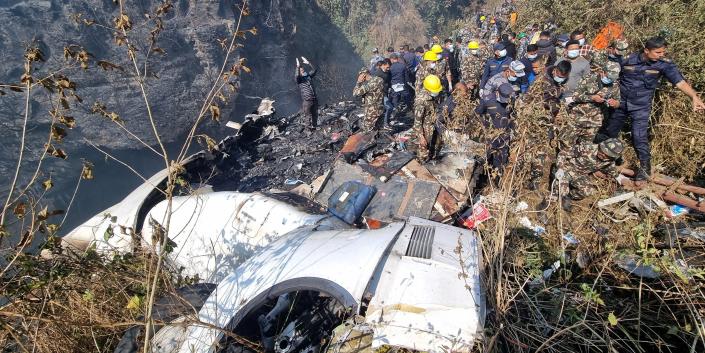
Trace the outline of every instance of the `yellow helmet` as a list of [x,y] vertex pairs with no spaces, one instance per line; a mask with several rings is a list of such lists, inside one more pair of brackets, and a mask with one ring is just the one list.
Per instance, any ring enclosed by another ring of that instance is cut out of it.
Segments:
[[423,60],[432,61],[437,61],[438,59],[438,58],[437,54],[429,50],[430,51],[426,51],[423,56]]
[[443,53],[443,49],[439,44],[435,44],[431,47],[431,51],[437,54],[441,54]]
[[468,49],[479,49],[479,43],[476,41],[470,41],[468,45]]
[[424,79],[423,83],[423,87],[430,92],[436,94],[440,92],[443,88],[439,77],[435,75],[429,75]]
[[484,15],[480,17],[481,22],[482,21],[485,21],[486,19],[486,15],[485,17]]

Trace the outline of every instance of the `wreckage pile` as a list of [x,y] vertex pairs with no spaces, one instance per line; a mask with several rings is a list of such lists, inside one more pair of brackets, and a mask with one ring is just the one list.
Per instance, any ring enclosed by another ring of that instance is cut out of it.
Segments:
[[[705,217],[695,209],[662,200],[664,193],[690,200],[698,207],[705,196],[705,189],[663,176],[643,190],[630,190],[628,181],[623,188],[611,181],[601,181],[600,193],[574,204],[570,213],[562,210],[556,180],[549,180],[536,191],[530,187],[530,165],[519,158],[529,149],[521,135],[537,126],[532,111],[517,112],[517,129],[514,135],[510,162],[499,183],[478,183],[478,174],[485,173],[479,153],[459,154],[444,150],[440,159],[423,165],[415,160],[407,142],[411,119],[406,116],[397,129],[372,135],[356,134],[356,122],[362,114],[354,103],[344,102],[321,109],[322,126],[315,130],[306,129],[301,115],[283,118],[260,117],[244,124],[215,177],[214,186],[245,191],[289,191],[308,198],[323,211],[327,210],[352,223],[360,216],[359,226],[375,228],[393,220],[416,216],[474,229],[483,237],[489,312],[485,350],[527,351],[539,348],[554,351],[589,346],[599,351],[611,346],[619,351],[639,347],[691,347],[703,328],[703,293],[705,242]],[[344,202],[346,197],[357,201],[351,217]]]
[[332,195],[351,180],[371,187],[373,196],[368,205],[362,205],[358,212],[367,226],[375,227],[412,216],[450,223],[470,198],[477,173],[473,174],[475,162],[472,156],[449,152],[439,161],[425,165],[418,163],[407,145],[413,119],[407,114],[400,114],[395,121],[394,128],[367,134],[358,133],[358,122],[364,115],[354,102],[341,102],[320,109],[321,122],[319,128],[313,129],[306,127],[306,117],[300,114],[287,117],[278,117],[273,114],[250,115],[242,125],[238,124],[236,137],[222,147],[222,157],[216,165],[216,172],[204,171],[202,179],[218,190],[235,190],[243,192],[273,192],[288,191],[310,199],[325,209]]

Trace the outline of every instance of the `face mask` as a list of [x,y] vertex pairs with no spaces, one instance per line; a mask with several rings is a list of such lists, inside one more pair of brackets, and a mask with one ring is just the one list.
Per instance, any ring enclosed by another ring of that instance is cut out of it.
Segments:
[[498,55],[500,55],[497,57],[501,58],[505,57],[507,55],[507,51],[506,50],[503,50],[499,51]]
[[452,46],[448,48],[448,51],[452,53],[453,51],[454,53],[454,46],[453,48]]
[[585,43],[585,39],[583,38],[584,39],[579,39],[578,41],[581,46],[583,46]]
[[430,96],[435,98],[436,97],[440,94],[439,93],[429,92]]
[[302,77],[307,77],[309,74],[306,72],[305,71],[302,75]]
[[510,76],[506,79],[509,79],[507,80],[513,82],[517,81],[518,78],[514,76]]
[[608,85],[612,84],[613,82],[614,81],[607,77],[602,77],[601,80],[603,84]]
[[532,54],[534,55],[527,55],[527,57],[528,59],[533,61],[534,60],[539,56],[536,54]]
[[567,51],[567,57],[571,59],[574,59],[578,57],[580,53],[580,50],[571,50]]
[[474,55],[477,55],[478,54],[478,50],[470,50],[470,53]]
[[566,79],[567,78],[557,77],[559,76],[554,76],[553,78],[555,82],[559,83],[563,83]]

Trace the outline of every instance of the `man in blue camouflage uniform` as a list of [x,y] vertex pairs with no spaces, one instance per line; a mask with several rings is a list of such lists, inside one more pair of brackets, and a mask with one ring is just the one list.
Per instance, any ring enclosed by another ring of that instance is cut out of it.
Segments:
[[666,40],[660,37],[653,37],[646,41],[643,52],[630,54],[622,59],[621,66],[620,83],[621,103],[609,120],[602,134],[598,138],[597,142],[610,138],[617,137],[627,119],[631,119],[632,131],[632,142],[640,162],[640,167],[635,177],[639,186],[649,179],[651,172],[651,157],[648,136],[648,127],[654,93],[662,77],[666,77],[668,81],[691,98],[694,112],[700,112],[705,110],[705,105],[690,85],[686,82],[675,64],[669,59],[665,58]]
[[510,64],[514,59],[508,56],[507,55],[507,51],[504,45],[500,43],[494,44],[494,57],[487,59],[483,69],[479,87],[484,87],[488,80],[495,75],[504,71],[509,68]]
[[503,170],[509,159],[509,150],[511,133],[514,127],[514,123],[510,118],[509,110],[510,102],[514,96],[515,92],[511,84],[505,82],[494,92],[495,98],[490,100],[483,100],[479,106],[475,109],[475,113],[482,117],[482,121],[485,128],[484,140],[487,150],[487,163],[495,177],[495,181],[503,174]]

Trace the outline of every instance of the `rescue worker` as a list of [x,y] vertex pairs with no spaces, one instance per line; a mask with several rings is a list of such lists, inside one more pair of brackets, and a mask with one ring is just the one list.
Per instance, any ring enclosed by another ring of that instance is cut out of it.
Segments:
[[[502,84],[511,84],[518,81],[525,76],[525,66],[519,61],[513,61],[507,69],[495,75],[487,81],[487,84],[481,89],[481,100],[485,100],[494,101],[496,98],[496,92]],[[515,91],[519,91],[519,89],[515,89]]]
[[370,60],[369,69],[370,73],[374,73],[375,70],[378,62],[384,59],[384,57],[379,54],[379,52],[378,48],[373,48],[372,52],[373,54],[372,58]]
[[598,60],[604,59],[616,62],[621,64],[623,57],[628,54],[628,42],[624,39],[617,39],[612,41],[611,41],[606,49],[602,51],[596,51],[594,55],[593,61]]
[[394,111],[394,107],[392,103],[390,95],[391,83],[391,72],[390,74],[391,63],[390,59],[385,58],[378,62],[373,73],[372,74],[382,79],[383,83],[383,88],[384,96],[383,100],[384,110],[384,126],[387,127],[389,123]]
[[509,108],[511,100],[515,92],[512,86],[508,83],[504,83],[494,92],[495,98],[490,100],[483,100],[480,105],[476,108],[475,113],[483,117],[483,124],[487,130],[484,137],[487,148],[487,154],[486,158],[488,166],[492,168],[496,182],[508,162],[511,132],[514,127],[514,123],[510,119]]
[[[302,62],[300,63],[298,58],[295,60],[297,65],[296,70],[295,79],[300,91],[302,99],[302,111],[304,115],[308,117],[309,124],[309,128],[313,128],[317,127],[318,111],[318,102],[316,92],[312,81],[318,71],[305,57],[301,57]],[[311,69],[307,71],[303,65],[308,65]]]
[[443,89],[440,78],[435,75],[428,75],[422,81],[422,88],[417,92],[414,104],[414,121],[413,130],[418,145],[417,154],[417,159],[422,162],[428,161],[431,157],[431,148],[433,141],[437,116],[437,109],[439,104],[439,100],[438,96]]
[[493,46],[494,52],[494,57],[487,60],[484,65],[483,72],[480,83],[480,87],[484,87],[488,80],[492,77],[499,73],[507,69],[513,60],[513,58],[507,56],[507,51],[504,45],[500,43],[498,43]]
[[[450,75],[447,63],[442,56],[443,50],[440,45],[435,45],[431,46],[431,50],[424,54],[424,61],[429,61],[423,65],[422,70],[417,70],[416,81],[417,89],[421,87],[425,77],[431,74],[448,79]],[[431,59],[435,56],[435,60]]]
[[[402,109],[401,105],[406,105],[409,99],[408,86],[410,79],[409,72],[406,65],[400,61],[400,54],[394,53],[390,58],[392,64],[390,68],[391,84],[390,99],[395,113],[398,113]],[[388,124],[391,120],[387,119],[384,123]]]
[[[548,179],[544,177],[549,175],[550,167],[555,156],[553,148],[555,132],[555,123],[562,109],[561,98],[565,83],[570,73],[571,67],[570,62],[563,61],[553,66],[547,67],[545,73],[540,74],[519,101],[517,109],[526,112],[534,111],[538,115],[532,118],[532,126],[525,126],[527,144],[525,153],[520,157],[522,163],[530,163],[530,175],[529,188],[533,190],[542,189],[548,190]],[[535,124],[541,128],[536,129]]]
[[[441,81],[443,85],[444,91],[449,92],[449,84],[452,80],[452,74],[450,68],[451,64],[450,59],[450,51],[438,44],[434,44],[430,50],[438,55],[438,61],[435,69],[431,73],[436,75],[441,78]],[[448,44],[452,47],[452,41]],[[443,45],[447,46],[448,42]]]
[[532,70],[532,63],[539,57],[538,46],[535,44],[529,44],[526,49],[526,53],[520,60],[525,67],[525,72],[528,76]]
[[571,64],[571,69],[569,78],[565,85],[564,97],[569,97],[573,95],[578,83],[590,70],[590,61],[582,56],[580,54],[580,45],[578,41],[569,40],[566,45],[565,57],[558,61],[568,60]]
[[[528,86],[530,87],[541,74],[545,72],[545,64],[548,58],[540,56],[531,62],[531,68],[530,72],[526,75],[527,79]],[[528,93],[528,87],[527,90]]]
[[563,210],[571,211],[572,200],[578,200],[594,194],[597,189],[594,177],[605,178],[615,178],[619,176],[620,170],[615,164],[616,160],[620,158],[624,149],[623,143],[619,139],[611,138],[596,144],[588,144],[576,145],[572,149],[561,152],[558,157],[556,176],[558,180]]
[[647,40],[642,53],[633,53],[623,58],[620,80],[621,103],[609,120],[605,130],[605,136],[600,136],[599,140],[618,137],[626,120],[630,118],[632,130],[632,140],[640,165],[635,177],[638,185],[643,185],[651,176],[651,157],[648,136],[648,125],[654,93],[662,77],[666,77],[668,81],[692,99],[693,111],[700,112],[705,111],[705,105],[696,92],[685,80],[674,62],[665,57],[667,43],[663,37],[654,37]]
[[616,62],[621,64],[623,57],[628,54],[628,49],[629,45],[626,39],[621,38],[613,41],[608,45],[607,52],[608,60]]
[[556,53],[556,57],[559,58],[565,57],[565,53],[567,44],[567,42],[571,40],[567,34],[560,34],[556,39],[556,44],[555,49]]
[[361,130],[366,133],[373,131],[376,127],[377,122],[384,112],[384,96],[385,96],[383,79],[374,75],[370,75],[367,68],[364,68],[359,71],[357,81],[352,95],[362,99],[365,115],[360,126]]
[[517,51],[517,47],[515,43],[514,42],[514,34],[515,33],[511,32],[510,33],[506,33],[501,36],[501,42],[505,47],[507,51],[507,56],[512,58],[516,58]]
[[593,142],[605,118],[620,105],[620,92],[618,83],[620,68],[618,63],[609,61],[605,58],[598,68],[587,74],[578,84],[574,95],[566,101],[568,107],[569,121],[560,129],[559,138],[562,149],[569,148],[577,144],[588,144]]
[[539,37],[539,39],[536,43],[538,51],[537,54],[540,56],[544,56],[548,58],[546,65],[549,66],[553,65],[557,59],[557,51],[555,46],[551,39],[551,33],[547,31],[541,31]]
[[423,82],[424,78],[431,74],[435,74],[437,67],[439,58],[437,54],[429,50],[424,53],[423,57],[423,61],[418,65],[415,77],[415,92],[417,92],[421,89]]
[[586,42],[586,38],[585,31],[581,29],[578,29],[573,31],[570,35],[570,39],[578,42],[580,46],[580,51],[579,55],[583,57],[589,61],[591,61],[595,52],[594,47]]
[[468,53],[460,57],[460,66],[461,80],[467,85],[470,92],[475,92],[479,89],[479,85],[483,66],[483,60],[480,53],[480,47],[477,41],[474,40],[468,43]]
[[449,38],[444,41],[443,59],[447,61],[448,65],[448,77],[445,78],[447,82],[444,83],[444,87],[450,92],[449,88],[454,86],[454,85],[459,79],[459,58],[458,56],[459,52],[453,43],[452,39]]

